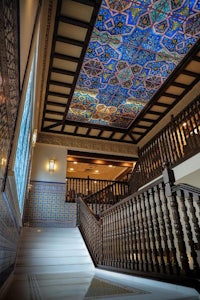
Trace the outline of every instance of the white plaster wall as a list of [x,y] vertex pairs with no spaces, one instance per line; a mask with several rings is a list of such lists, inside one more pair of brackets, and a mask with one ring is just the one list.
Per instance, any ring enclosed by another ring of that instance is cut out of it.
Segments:
[[181,164],[177,166],[174,169],[173,168],[176,181],[176,184],[183,183],[189,184],[193,186],[198,187],[200,188],[200,153],[199,153],[197,154]]
[[19,4],[20,6],[20,86],[22,86],[23,81],[25,73],[26,66],[28,58],[31,42],[33,32],[33,28],[35,23],[35,19],[39,0],[20,0]]
[[[67,151],[66,147],[56,146],[52,145],[40,144],[37,143],[34,150],[33,157],[33,162],[31,176],[31,180],[40,181],[56,182],[65,183],[66,181],[66,161]],[[54,172],[50,173],[48,169],[48,165],[49,159],[55,159],[55,161],[56,167]]]

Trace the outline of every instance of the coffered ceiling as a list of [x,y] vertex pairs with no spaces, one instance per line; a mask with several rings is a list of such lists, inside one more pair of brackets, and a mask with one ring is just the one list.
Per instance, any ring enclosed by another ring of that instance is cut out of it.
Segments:
[[200,7],[198,1],[148,0],[144,1],[136,0],[128,1],[102,0],[58,0],[54,22],[49,25],[53,28],[53,34],[44,103],[41,131],[62,134],[137,144],[158,122],[165,115],[183,98],[200,79]]

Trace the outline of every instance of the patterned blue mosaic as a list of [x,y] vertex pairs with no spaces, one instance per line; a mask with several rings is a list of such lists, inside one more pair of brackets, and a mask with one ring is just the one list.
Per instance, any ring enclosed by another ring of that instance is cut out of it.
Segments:
[[24,226],[29,226],[38,227],[36,226],[45,227],[76,227],[76,203],[66,203],[66,184],[61,183],[39,182],[35,181],[31,181],[32,188],[29,197],[25,203],[24,218]]
[[132,0],[103,0],[97,19],[95,27],[87,50],[74,94],[67,117],[67,119],[82,122],[121,128],[127,129],[138,114],[157,91],[188,52],[193,45],[197,42],[200,36],[200,4],[199,0]]

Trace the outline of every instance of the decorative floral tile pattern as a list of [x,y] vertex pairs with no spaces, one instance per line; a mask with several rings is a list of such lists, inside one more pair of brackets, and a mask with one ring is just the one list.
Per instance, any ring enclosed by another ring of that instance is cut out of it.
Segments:
[[160,0],[156,1],[150,0],[116,1],[118,0],[103,0],[85,57],[67,117],[68,120],[82,122],[121,128],[127,129],[138,114],[154,95],[195,43],[199,40],[200,34],[200,10],[199,1],[191,0]]
[[76,226],[76,203],[65,203],[66,195],[66,185],[63,183],[55,183],[31,181],[32,188],[29,197],[25,205],[24,224],[26,226],[36,226],[55,227],[72,227]]

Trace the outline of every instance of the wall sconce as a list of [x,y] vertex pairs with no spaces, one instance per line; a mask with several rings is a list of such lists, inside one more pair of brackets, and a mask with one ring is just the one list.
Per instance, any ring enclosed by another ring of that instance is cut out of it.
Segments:
[[4,158],[1,158],[1,166],[5,166],[6,165],[6,161],[8,161]]
[[50,159],[49,162],[49,172],[52,173],[55,171],[55,160],[54,159]]

